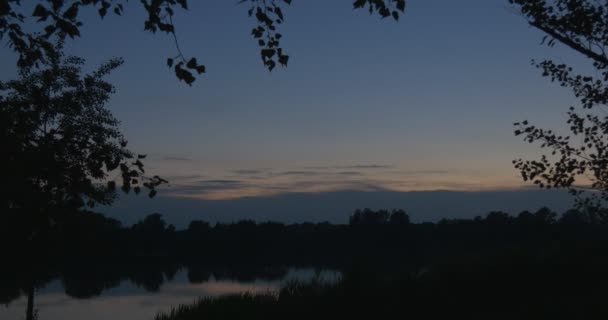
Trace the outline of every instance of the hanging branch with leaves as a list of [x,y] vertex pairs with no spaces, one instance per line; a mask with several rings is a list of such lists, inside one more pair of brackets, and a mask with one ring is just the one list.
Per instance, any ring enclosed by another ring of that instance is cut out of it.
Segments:
[[515,136],[524,136],[524,141],[531,143],[540,143],[540,148],[550,150],[550,155],[543,155],[537,160],[528,160],[518,159],[513,161],[514,167],[520,171],[524,180],[532,182],[542,188],[559,188],[566,189],[575,196],[578,204],[583,207],[601,213],[608,218],[606,207],[608,199],[608,117],[605,109],[608,104],[608,57],[606,53],[608,48],[608,2],[585,0],[558,0],[554,1],[534,0],[510,0],[530,25],[545,33],[542,43],[551,47],[561,44],[579,53],[590,61],[596,72],[595,76],[576,74],[571,66],[548,59],[532,63],[542,71],[542,75],[564,87],[570,88],[581,104],[580,108],[570,106],[567,122],[571,135],[558,135],[552,130],[537,128],[526,121],[515,123]]
[[[83,9],[90,8],[95,10],[102,20],[109,12],[120,16],[125,13],[126,0],[81,0],[77,1],[55,0],[37,0],[32,14],[23,14],[20,0],[0,0],[0,39],[7,38],[10,46],[18,55],[17,66],[22,67],[31,67],[46,63],[47,58],[53,54],[54,43],[58,40],[65,40],[67,36],[72,39],[80,36],[80,29],[83,25],[80,14]],[[179,80],[191,86],[197,76],[206,72],[206,67],[195,57],[189,57],[181,50],[174,20],[176,9],[189,10],[188,0],[140,0],[141,4],[148,16],[144,21],[144,30],[152,33],[161,32],[171,35],[175,46],[176,54],[166,59],[167,66],[172,69]],[[257,25],[250,32],[260,48],[260,54],[263,65],[271,72],[277,65],[287,66],[289,58],[281,44],[283,34],[278,31],[278,27],[285,22],[285,6],[290,6],[293,0],[240,0],[241,4],[249,4],[248,15],[256,19]],[[405,9],[405,0],[354,0],[353,9],[368,9],[371,14],[378,13],[382,18],[393,17],[396,21]],[[40,30],[33,32],[25,31],[24,25],[29,22],[28,18],[32,18],[43,25]]]

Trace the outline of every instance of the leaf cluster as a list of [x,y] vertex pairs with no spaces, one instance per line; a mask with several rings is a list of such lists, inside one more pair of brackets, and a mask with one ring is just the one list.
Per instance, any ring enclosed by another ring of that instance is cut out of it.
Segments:
[[270,72],[279,64],[286,67],[290,56],[285,54],[280,44],[282,34],[277,31],[277,26],[284,22],[284,15],[280,3],[290,5],[292,1],[288,0],[277,1],[271,0],[241,0],[241,3],[249,3],[248,15],[255,18],[257,23],[256,27],[252,28],[251,35],[256,39],[260,48],[260,54],[263,64]]
[[359,9],[367,7],[370,14],[377,13],[383,18],[391,16],[397,21],[399,20],[400,13],[404,13],[406,4],[405,0],[354,0],[353,6],[355,9]]
[[534,160],[517,159],[513,161],[514,167],[520,171],[524,180],[532,182],[542,188],[564,188],[577,197],[577,201],[580,205],[602,211],[608,198],[608,118],[604,110],[608,102],[608,57],[606,53],[608,45],[608,2],[585,0],[509,0],[517,7],[528,23],[546,34],[542,42],[552,47],[559,43],[577,52],[588,59],[596,71],[594,76],[576,74],[571,66],[548,59],[532,63],[542,71],[542,75],[564,87],[569,88],[579,100],[583,110],[579,111],[574,107],[569,108],[567,124],[571,135],[558,135],[552,130],[538,128],[525,121],[516,123],[515,136],[521,136],[529,143],[540,143],[540,148],[550,150],[550,155],[542,155],[540,159]]

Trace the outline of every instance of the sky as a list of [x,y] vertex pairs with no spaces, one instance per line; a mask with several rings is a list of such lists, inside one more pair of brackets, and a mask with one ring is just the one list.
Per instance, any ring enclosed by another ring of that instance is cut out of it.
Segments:
[[[126,197],[106,211],[119,217],[125,212],[155,210],[167,215],[182,205],[195,207],[240,205],[230,219],[249,217],[249,201],[268,201],[266,210],[286,212],[306,202],[320,202],[320,212],[346,212],[367,196],[389,196],[388,200],[371,202],[369,206],[408,207],[408,200],[391,198],[392,194],[412,195],[429,194],[443,190],[471,193],[473,202],[495,192],[506,195],[478,209],[510,206],[510,194],[530,191],[510,162],[518,158],[535,158],[540,150],[513,135],[513,122],[527,119],[539,126],[564,129],[567,108],[577,102],[569,91],[544,78],[530,61],[548,57],[584,67],[584,60],[562,47],[548,48],[539,44],[543,35],[528,25],[505,0],[410,0],[399,22],[352,9],[352,1],[296,0],[284,8],[285,22],[280,28],[282,46],[290,56],[289,66],[269,72],[262,65],[256,41],[249,35],[256,22],[247,16],[247,5],[225,0],[189,1],[189,11],[177,10],[175,21],[181,49],[187,56],[196,56],[208,69],[191,87],[179,82],[165,64],[166,58],[177,54],[170,36],[143,32],[144,13],[138,2],[129,2],[122,17],[109,15],[101,21],[93,11],[83,13],[82,37],[68,43],[67,51],[86,58],[90,68],[118,55],[127,62],[109,77],[117,90],[108,107],[121,122],[121,127],[133,151],[147,154],[146,169],[171,181],[160,193],[161,201]],[[5,46],[0,55],[2,74],[14,74],[14,54]],[[460,216],[466,206],[444,202],[434,210],[446,216]],[[555,193],[543,200],[549,205],[565,207],[563,194]],[[212,219],[210,215],[191,210],[188,217]],[[324,220],[298,212],[296,220]],[[519,207],[540,205],[535,201],[518,203]],[[285,213],[284,220],[293,221],[295,213]],[[437,214],[418,215],[421,221]],[[219,209],[213,219],[223,220]],[[295,196],[305,200],[285,202]]]

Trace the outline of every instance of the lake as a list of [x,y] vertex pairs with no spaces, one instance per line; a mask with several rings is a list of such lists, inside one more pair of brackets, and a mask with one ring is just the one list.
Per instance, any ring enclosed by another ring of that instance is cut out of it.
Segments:
[[[287,267],[279,274],[273,277],[263,276],[244,279],[211,272],[197,275],[194,269],[181,268],[169,276],[163,275],[159,282],[152,286],[130,278],[124,278],[119,281],[107,283],[101,291],[95,294],[82,295],[74,294],[73,280],[68,284],[65,278],[56,278],[51,280],[42,287],[36,289],[34,307],[39,320],[74,320],[78,319],[97,320],[152,320],[159,311],[167,311],[173,306],[192,303],[199,297],[210,297],[247,292],[264,292],[276,290],[283,284],[294,280],[306,282],[316,278],[322,281],[336,281],[341,277],[338,271],[305,268]],[[27,304],[27,295],[22,295],[0,307],[0,320],[25,319]],[[79,286],[87,286],[86,280],[80,279]],[[88,288],[78,288],[87,292]]]

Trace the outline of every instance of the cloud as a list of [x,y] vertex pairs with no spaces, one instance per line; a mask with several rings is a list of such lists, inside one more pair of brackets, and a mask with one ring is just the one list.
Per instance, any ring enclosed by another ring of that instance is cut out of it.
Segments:
[[393,167],[389,165],[373,164],[361,164],[359,165],[343,166],[339,166],[335,168],[350,169],[388,169]]
[[328,174],[322,178],[316,177],[314,172],[302,171],[283,172],[282,174],[291,174],[301,178],[290,180],[273,179],[273,178],[263,181],[218,179],[214,180],[203,180],[186,185],[174,185],[168,188],[166,195],[170,197],[187,198],[194,198],[212,200],[225,200],[246,197],[264,197],[296,192],[313,193],[343,190],[375,191],[388,190],[385,186],[385,182],[381,180],[367,179],[357,179],[351,178],[360,174],[359,172],[351,171],[345,171],[340,174]]
[[243,181],[235,180],[226,180],[219,179],[215,180],[207,180],[201,181],[201,183],[208,184],[226,185],[230,185],[241,184],[242,182]]
[[442,174],[446,174],[453,173],[449,170],[410,170],[406,171],[402,171],[402,173],[407,174],[424,174],[433,175],[438,174],[438,175]]
[[169,186],[167,190],[171,195],[178,196],[195,196],[206,193],[214,191],[223,190],[230,190],[239,189],[244,187],[248,185],[247,183],[242,181],[236,180],[202,180],[204,181],[193,182],[192,184],[184,185],[173,185]]
[[175,181],[185,180],[200,179],[204,177],[204,175],[198,174],[192,174],[190,175],[175,175],[163,176],[163,178],[164,178],[170,181],[170,182]]
[[341,169],[387,169],[392,168],[394,167],[390,165],[378,164],[360,164],[356,165],[346,165],[324,166],[311,166],[303,167],[307,169],[320,170]]
[[[504,180],[495,179],[491,177],[451,170],[430,169],[416,170],[375,170],[381,168],[391,168],[391,166],[380,164],[359,164],[348,166],[328,166],[323,169],[311,170],[304,170],[297,167],[287,170],[273,170],[269,168],[255,169],[238,169],[226,172],[227,174],[214,176],[213,179],[183,180],[168,190],[168,196],[183,198],[192,198],[212,200],[224,200],[248,197],[261,197],[276,196],[288,193],[308,193],[331,192],[345,190],[368,191],[395,191],[399,192],[410,191],[447,190],[459,191],[504,190],[508,185],[517,186],[522,183],[508,183]],[[359,168],[349,170],[343,168]]]
[[288,175],[307,176],[313,176],[323,174],[323,173],[316,171],[300,171],[296,170],[294,171],[286,171],[275,174],[278,175]]
[[189,162],[193,161],[193,159],[184,157],[170,156],[165,156],[160,159],[167,161],[182,161]]
[[341,172],[337,172],[335,173],[339,175],[350,176],[358,176],[363,174],[362,172],[358,171],[342,171]]
[[234,170],[233,173],[240,175],[251,175],[260,174],[264,172],[263,170],[247,169],[240,169],[238,170]]

